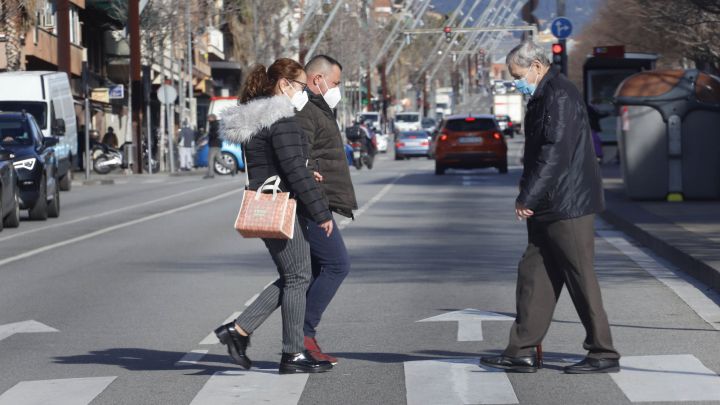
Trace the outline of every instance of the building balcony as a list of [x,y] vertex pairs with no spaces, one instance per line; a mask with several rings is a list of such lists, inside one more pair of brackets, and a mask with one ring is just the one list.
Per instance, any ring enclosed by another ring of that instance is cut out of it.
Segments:
[[204,40],[207,45],[207,52],[209,60],[225,60],[224,49],[224,34],[219,30],[213,27],[208,27],[205,36]]
[[[58,66],[58,57],[57,53],[58,41],[57,36],[41,28],[35,28],[30,30],[25,46],[24,51],[26,58],[35,58],[45,63]],[[82,64],[84,48],[75,44],[70,44],[70,50],[71,54],[70,57],[71,73],[76,76],[80,76],[82,71]],[[84,2],[79,3],[84,4]]]

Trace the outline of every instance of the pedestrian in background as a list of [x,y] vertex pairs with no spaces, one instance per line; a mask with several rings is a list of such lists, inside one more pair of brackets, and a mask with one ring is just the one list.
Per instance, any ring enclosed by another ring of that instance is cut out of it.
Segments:
[[190,171],[193,166],[193,149],[195,137],[195,133],[186,121],[184,121],[179,134],[179,146],[180,168],[181,171]]
[[222,145],[222,140],[220,136],[220,123],[215,114],[210,114],[208,117],[208,124],[209,128],[208,133],[208,168],[207,173],[204,177],[205,179],[214,178],[215,172],[215,163],[217,162],[225,168],[230,171],[231,175],[234,177],[237,171],[237,166],[227,164],[222,157],[221,151]]
[[252,365],[246,353],[250,335],[280,306],[282,315],[283,334],[280,373],[314,373],[331,370],[332,364],[326,361],[318,361],[305,349],[303,339],[303,324],[306,302],[306,293],[312,274],[310,259],[310,247],[307,240],[309,222],[322,231],[327,239],[335,232],[332,215],[322,197],[319,187],[306,163],[310,156],[307,139],[295,119],[295,112],[303,110],[307,105],[306,82],[307,78],[302,66],[294,60],[285,58],[276,60],[267,70],[262,65],[256,66],[248,75],[240,97],[241,105],[228,108],[224,114],[226,139],[234,143],[242,143],[246,155],[249,189],[256,190],[271,176],[280,176],[282,189],[291,193],[298,203],[294,235],[292,239],[263,239],[277,268],[280,277],[260,293],[235,321],[219,327],[214,331],[221,342],[228,346],[229,353],[236,363],[247,369]]
[[114,128],[110,126],[111,127],[108,127],[107,133],[103,136],[102,143],[114,149],[118,149],[118,140],[117,136],[114,132]]
[[528,244],[519,266],[516,293],[517,316],[511,330],[508,345],[501,356],[480,358],[482,365],[518,372],[535,372],[539,366],[533,351],[542,341],[551,323],[554,310],[562,289],[566,286],[586,332],[583,348],[589,352],[583,361],[564,368],[565,373],[577,374],[619,372],[619,354],[613,346],[610,329],[594,267],[594,216],[605,208],[599,167],[594,154],[587,111],[578,90],[556,67],[552,68],[544,48],[528,40],[511,50],[506,59],[511,75],[516,78],[516,89],[530,97],[525,118],[524,167],[515,209],[518,218],[527,220]]
[[[351,179],[342,135],[334,115],[333,110],[341,100],[340,88],[342,67],[338,61],[326,55],[319,55],[312,58],[305,66],[307,74],[307,86],[310,92],[308,105],[298,113],[297,118],[310,143],[311,150],[309,163],[315,171],[315,177],[321,184],[323,193],[331,211],[349,218],[353,218],[353,210],[357,209],[356,197]],[[316,329],[323,314],[350,270],[350,263],[346,247],[341,234],[333,219],[334,231],[329,237],[321,228],[311,221],[306,221],[312,261],[313,279],[307,294],[307,305],[304,330],[305,336],[305,346],[318,360],[327,360],[336,365],[338,359],[322,352],[316,340]]]

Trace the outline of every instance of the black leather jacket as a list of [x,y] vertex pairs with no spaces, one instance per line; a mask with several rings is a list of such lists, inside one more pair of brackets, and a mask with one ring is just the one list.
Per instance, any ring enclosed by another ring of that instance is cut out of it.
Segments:
[[524,125],[525,131],[524,169],[520,184],[520,192],[517,201],[535,212],[534,218],[538,220],[551,220],[568,219],[601,212],[604,208],[604,198],[599,167],[594,154],[587,110],[580,94],[574,85],[554,67],[542,79],[528,104]]

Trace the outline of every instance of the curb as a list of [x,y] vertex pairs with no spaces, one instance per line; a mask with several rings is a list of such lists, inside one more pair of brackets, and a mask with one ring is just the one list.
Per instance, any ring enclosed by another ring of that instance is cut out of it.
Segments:
[[72,181],[72,186],[83,186],[104,185],[114,185],[116,180],[112,179],[98,179],[96,180],[86,180],[78,181],[76,180]]
[[655,236],[634,223],[613,212],[612,208],[609,207],[599,215],[607,222],[614,226],[651,250],[659,256],[673,264],[681,271],[700,281],[716,292],[720,293],[720,271],[708,264],[694,257],[690,254]]

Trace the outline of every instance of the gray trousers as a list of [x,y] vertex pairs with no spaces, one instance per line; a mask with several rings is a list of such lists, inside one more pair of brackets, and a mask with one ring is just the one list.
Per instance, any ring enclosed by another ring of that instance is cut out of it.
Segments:
[[231,165],[226,164],[222,157],[221,148],[219,147],[209,147],[208,154],[208,166],[207,177],[214,177],[215,173],[214,167],[214,163],[217,161],[219,163],[224,167],[229,170],[235,170]]
[[613,346],[607,315],[603,307],[600,289],[594,269],[594,214],[577,218],[545,222],[532,219],[528,220],[528,246],[518,267],[518,277],[516,293],[517,316],[510,333],[509,343],[503,354],[513,357],[531,355],[535,346],[541,343],[547,332],[551,323],[554,310],[562,289],[566,285],[575,308],[586,331],[586,336],[583,347],[589,352],[587,357],[615,359],[621,357]]
[[306,305],[306,294],[312,275],[310,252],[310,247],[307,238],[305,227],[296,219],[294,235],[293,239],[288,240],[276,239],[263,239],[277,268],[280,277],[261,292],[256,300],[237,318],[236,323],[249,334],[256,330],[280,305],[281,309],[283,336],[283,353],[298,353],[304,351],[304,338],[303,327]]

